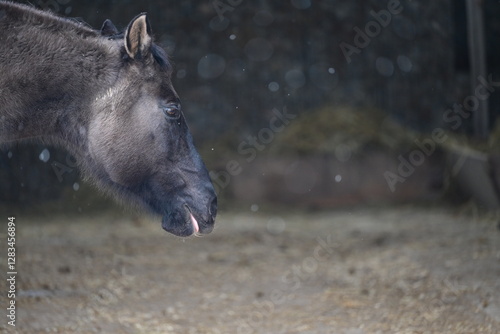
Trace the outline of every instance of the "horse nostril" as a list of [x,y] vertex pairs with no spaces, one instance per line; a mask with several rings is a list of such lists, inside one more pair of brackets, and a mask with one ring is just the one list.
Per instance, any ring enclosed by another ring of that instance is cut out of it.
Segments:
[[211,203],[209,207],[209,215],[214,219],[217,213],[217,197],[214,197],[214,198]]

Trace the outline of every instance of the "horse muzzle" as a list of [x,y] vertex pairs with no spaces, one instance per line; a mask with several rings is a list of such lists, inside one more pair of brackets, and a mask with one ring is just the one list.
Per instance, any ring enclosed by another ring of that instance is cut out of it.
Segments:
[[217,198],[215,197],[210,203],[208,207],[204,209],[205,213],[200,213],[195,207],[191,207],[187,204],[183,205],[169,214],[164,215],[162,219],[162,228],[166,231],[180,237],[186,237],[194,234],[197,235],[208,234],[214,229],[215,219],[217,212]]

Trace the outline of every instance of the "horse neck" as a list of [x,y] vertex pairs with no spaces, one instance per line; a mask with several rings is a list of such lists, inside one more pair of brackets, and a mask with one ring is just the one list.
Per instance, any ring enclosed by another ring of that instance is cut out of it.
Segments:
[[35,12],[30,15],[19,16],[18,21],[1,24],[0,49],[0,99],[0,142],[13,141],[26,138],[43,137],[49,140],[55,139],[60,142],[75,141],[68,144],[79,146],[84,138],[90,111],[88,107],[100,88],[111,83],[115,78],[117,65],[112,53],[116,53],[116,42],[102,38],[95,32],[58,18],[44,17],[45,14]]

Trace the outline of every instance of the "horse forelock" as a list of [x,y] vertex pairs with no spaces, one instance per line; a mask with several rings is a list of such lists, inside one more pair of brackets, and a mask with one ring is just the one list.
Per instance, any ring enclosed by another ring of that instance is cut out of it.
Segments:
[[172,71],[173,67],[167,54],[161,47],[155,44],[153,44],[151,48],[151,52],[154,59],[157,64],[164,70],[168,72]]

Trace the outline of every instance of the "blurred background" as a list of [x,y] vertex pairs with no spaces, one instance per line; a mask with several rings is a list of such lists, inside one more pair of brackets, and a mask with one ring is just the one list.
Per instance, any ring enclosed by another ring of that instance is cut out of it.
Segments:
[[[499,208],[500,170],[500,125],[497,121],[500,111],[500,2],[491,0],[480,1],[333,1],[294,0],[281,2],[271,1],[216,0],[196,1],[37,0],[29,2],[34,6],[86,22],[97,30],[108,17],[121,31],[137,13],[148,12],[156,42],[165,48],[175,64],[173,83],[182,99],[185,117],[219,194],[221,209],[233,206],[253,211],[268,206],[280,205],[316,209],[404,203],[437,203],[459,205],[470,202],[488,209]],[[101,194],[83,180],[72,157],[66,152],[46,145],[22,143],[0,149],[0,206],[11,214],[30,212],[77,214],[115,207],[114,202],[103,198]]]
[[[500,235],[499,231],[500,185],[500,2],[495,0],[378,1],[296,0],[277,1],[263,0],[153,0],[30,0],[31,5],[88,23],[97,30],[109,18],[122,31],[136,14],[148,12],[156,42],[165,48],[175,65],[173,83],[182,100],[183,110],[195,141],[219,195],[219,211],[215,232],[204,238],[177,238],[161,230],[159,219],[125,209],[89,185],[79,173],[75,159],[65,151],[42,144],[21,143],[0,147],[0,219],[16,216],[18,333],[206,333],[329,333],[352,334],[385,333],[498,333],[500,318]],[[9,291],[4,278],[0,290]],[[0,332],[11,330],[0,322]]]

